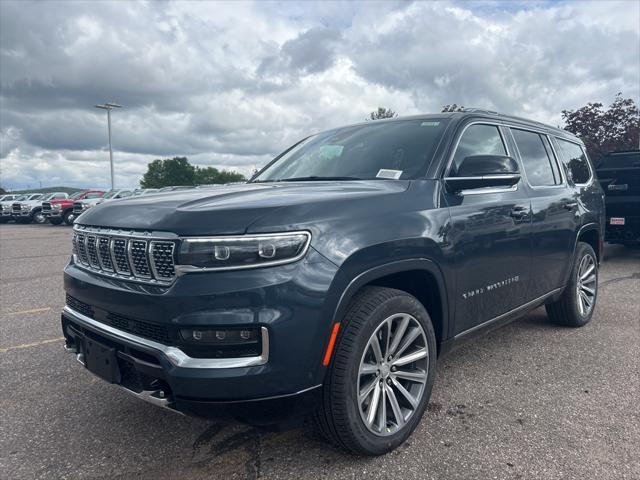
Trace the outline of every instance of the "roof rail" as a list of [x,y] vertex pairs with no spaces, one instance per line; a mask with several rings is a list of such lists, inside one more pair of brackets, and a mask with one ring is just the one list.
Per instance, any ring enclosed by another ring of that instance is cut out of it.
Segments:
[[477,108],[466,108],[466,107],[459,110],[466,113],[482,113],[496,115],[504,115],[500,113],[499,112],[485,109]]

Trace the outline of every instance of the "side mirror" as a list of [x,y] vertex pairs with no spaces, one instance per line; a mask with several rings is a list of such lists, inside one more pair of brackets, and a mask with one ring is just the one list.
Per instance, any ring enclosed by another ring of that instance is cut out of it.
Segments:
[[456,177],[449,177],[445,178],[445,184],[450,192],[455,193],[465,190],[493,187],[511,187],[518,183],[521,177],[517,162],[511,157],[503,155],[472,155],[464,158],[458,169]]

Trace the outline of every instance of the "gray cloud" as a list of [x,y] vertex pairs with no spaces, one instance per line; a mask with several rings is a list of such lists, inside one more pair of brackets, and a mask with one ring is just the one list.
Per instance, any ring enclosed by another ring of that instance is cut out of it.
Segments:
[[119,185],[135,185],[150,159],[187,154],[194,163],[234,169],[246,173],[308,133],[364,119],[377,106],[388,106],[403,114],[438,111],[445,102],[491,108],[558,124],[561,109],[578,107],[590,101],[609,102],[618,91],[640,100],[639,6],[637,2],[416,2],[317,2],[241,2],[0,2],[0,184],[16,187],[40,182],[103,186],[108,182],[105,113],[93,108],[96,102],[115,101],[126,106],[113,114],[113,136]]

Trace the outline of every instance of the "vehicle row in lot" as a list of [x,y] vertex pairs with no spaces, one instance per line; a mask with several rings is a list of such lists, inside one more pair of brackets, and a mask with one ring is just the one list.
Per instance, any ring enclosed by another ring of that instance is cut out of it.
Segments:
[[[54,225],[66,224],[72,225],[76,217],[83,212],[96,205],[105,201],[134,196],[140,196],[169,190],[161,189],[114,189],[107,191],[95,189],[81,190],[70,195],[64,192],[10,194],[0,195],[0,223],[5,223],[11,220],[20,223],[35,223],[42,224],[48,221]],[[186,187],[164,187],[168,189],[181,189]]]

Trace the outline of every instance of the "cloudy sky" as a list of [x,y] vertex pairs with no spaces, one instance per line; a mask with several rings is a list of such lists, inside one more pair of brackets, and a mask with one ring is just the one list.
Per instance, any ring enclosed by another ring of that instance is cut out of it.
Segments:
[[63,185],[105,187],[109,180],[106,114],[92,105],[112,101],[126,107],[113,114],[113,139],[117,186],[136,186],[150,160],[186,154],[192,163],[233,169],[246,174],[307,133],[363,120],[370,111],[385,105],[404,115],[440,111],[443,104],[455,103],[512,113],[558,125],[561,110],[577,108],[592,100],[609,104],[617,92],[640,101],[640,2],[635,1],[437,2],[314,3],[285,1],[268,3],[174,2],[20,2],[0,1],[0,185],[11,188]]

